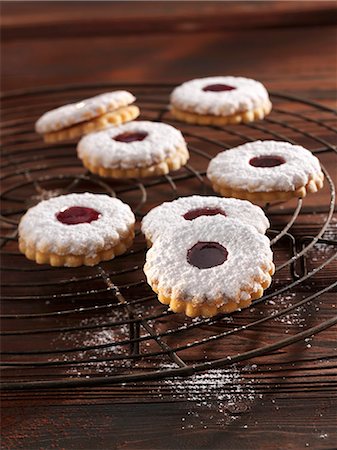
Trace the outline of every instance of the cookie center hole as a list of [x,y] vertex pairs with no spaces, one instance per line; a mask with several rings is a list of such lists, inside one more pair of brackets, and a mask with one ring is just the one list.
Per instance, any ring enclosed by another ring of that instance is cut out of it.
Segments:
[[235,87],[229,85],[223,84],[211,84],[213,85],[209,85],[203,88],[203,91],[220,92],[226,91],[230,91],[236,89]]
[[102,214],[92,208],[77,206],[73,206],[57,213],[56,216],[57,220],[63,224],[72,225],[83,223],[90,223],[98,219]]
[[127,143],[133,142],[136,141],[143,141],[148,135],[148,133],[140,131],[138,132],[126,132],[118,135],[113,138],[116,141]]
[[260,156],[252,158],[249,162],[249,164],[255,167],[267,167],[265,168],[278,166],[283,164],[286,162],[284,158],[278,156],[268,155],[262,155],[264,156]]
[[220,214],[224,216],[226,216],[225,212],[219,208],[215,208],[203,207],[205,208],[200,208],[194,209],[189,211],[183,215],[184,219],[189,220],[193,220],[201,216],[212,216]]
[[225,247],[220,244],[216,242],[197,242],[192,248],[188,250],[187,255],[187,259],[188,263],[200,269],[205,269],[221,265],[227,260],[228,253]]

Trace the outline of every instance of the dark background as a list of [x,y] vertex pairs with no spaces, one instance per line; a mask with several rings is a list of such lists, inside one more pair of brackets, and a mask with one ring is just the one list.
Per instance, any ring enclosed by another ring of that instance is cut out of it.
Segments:
[[[253,2],[27,2],[2,2],[1,86],[3,91],[87,82],[150,83],[181,82],[192,78],[215,75],[238,75],[251,77],[262,81],[268,89],[296,95],[336,107],[336,3],[331,1]],[[336,367],[324,364],[325,357],[336,353],[336,326],[319,334],[308,348],[306,343],[300,343],[261,361],[263,370],[253,376],[263,385],[274,388],[266,398],[255,403],[249,411],[236,411],[237,418],[227,426],[219,427],[209,419],[205,430],[195,418],[193,429],[182,430],[182,417],[188,417],[191,407],[188,402],[178,401],[163,389],[159,395],[152,384],[121,387],[17,393],[4,394],[2,411],[3,447],[11,449],[88,448],[149,449],[179,448],[184,449],[299,449],[304,448],[331,449],[336,447]],[[305,349],[305,360],[292,361]]]
[[112,82],[180,82],[190,78],[222,74],[249,76],[265,82],[268,88],[301,94],[314,99],[333,101],[336,84],[336,36],[334,24],[336,20],[336,3],[323,1],[230,2],[25,2],[2,2],[2,90],[70,83],[103,81]]

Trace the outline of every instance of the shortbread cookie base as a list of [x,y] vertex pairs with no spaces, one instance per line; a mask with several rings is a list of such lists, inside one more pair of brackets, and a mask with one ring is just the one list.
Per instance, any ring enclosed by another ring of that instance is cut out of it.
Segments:
[[132,178],[142,178],[167,174],[171,171],[177,170],[184,166],[189,158],[189,153],[186,147],[179,147],[174,155],[158,164],[156,164],[146,167],[125,169],[119,168],[108,168],[92,165],[87,158],[83,158],[82,161],[83,165],[91,172],[99,175],[103,177],[119,179]]
[[252,122],[256,120],[262,119],[271,112],[272,106],[271,102],[268,101],[260,107],[252,110],[243,112],[239,112],[236,114],[225,116],[208,115],[198,114],[191,112],[185,111],[175,107],[174,105],[171,105],[171,112],[174,117],[180,120],[191,124],[206,125],[216,125],[220,126],[232,124],[247,123]]
[[260,202],[285,201],[294,198],[304,198],[309,193],[314,193],[323,187],[324,175],[322,172],[311,178],[305,186],[301,186],[292,191],[281,191],[251,192],[247,190],[242,190],[233,188],[227,185],[222,185],[212,180],[212,186],[215,192],[220,193],[224,197],[231,197],[248,200],[252,202]]
[[206,318],[214,316],[221,313],[231,313],[237,310],[249,307],[252,303],[252,301],[262,297],[265,289],[269,287],[271,283],[271,277],[274,273],[274,265],[272,265],[272,269],[265,273],[266,277],[265,281],[261,282],[259,280],[255,281],[261,286],[254,292],[246,292],[249,296],[249,298],[244,300],[240,299],[231,299],[229,300],[221,297],[216,299],[212,302],[202,303],[202,299],[197,298],[191,300],[187,300],[183,297],[179,298],[171,298],[163,295],[157,287],[158,283],[155,281],[151,282],[151,288],[158,294],[158,299],[162,304],[169,305],[170,310],[176,313],[183,313],[187,316],[193,318],[202,316]]
[[140,112],[139,108],[133,104],[107,113],[93,119],[64,129],[59,131],[44,134],[43,137],[45,142],[50,143],[73,139],[89,133],[101,130],[113,125],[119,125],[133,120],[139,116]]
[[110,260],[117,256],[126,252],[128,248],[132,245],[134,237],[134,230],[132,228],[127,236],[121,239],[118,244],[117,244],[111,248],[98,252],[94,257],[85,255],[76,255],[70,254],[62,255],[55,253],[45,253],[36,250],[35,246],[31,246],[22,238],[19,239],[19,250],[25,255],[27,259],[32,260],[39,264],[48,264],[55,267],[65,266],[66,267],[76,267],[84,265],[87,266],[93,266],[102,261]]

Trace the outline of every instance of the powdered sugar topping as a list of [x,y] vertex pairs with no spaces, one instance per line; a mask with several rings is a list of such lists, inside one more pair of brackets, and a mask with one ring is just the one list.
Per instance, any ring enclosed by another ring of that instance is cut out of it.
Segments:
[[[171,95],[171,104],[181,110],[201,114],[209,114],[219,116],[225,116],[252,110],[260,107],[269,102],[269,98],[268,93],[263,84],[255,80],[241,77],[225,76],[217,76],[191,80],[186,82],[174,89]],[[215,84],[225,84],[233,87],[236,89],[220,92],[204,91],[203,88]]]
[[[104,195],[88,193],[64,195],[43,201],[28,210],[21,220],[19,226],[19,236],[25,240],[28,246],[35,246],[36,250],[64,255],[68,254],[79,255],[96,256],[98,252],[108,249],[118,244],[121,237],[128,235],[135,222],[135,218],[129,206],[118,199]],[[56,214],[73,206],[80,206],[94,209],[100,213],[100,218],[89,223],[81,223],[74,225],[67,225],[57,220]]]
[[[307,184],[310,178],[316,175],[322,176],[319,160],[308,150],[298,145],[294,145],[287,142],[277,141],[254,141],[220,153],[216,157],[212,159],[208,167],[207,176],[211,181],[221,185],[229,186],[233,188],[247,190],[251,192],[286,191],[292,191]],[[271,156],[269,155],[280,157],[284,159],[286,163],[273,167],[257,167],[253,166],[249,163],[252,158],[262,156]]]
[[128,91],[121,90],[102,94],[74,103],[62,106],[47,112],[39,118],[35,125],[36,132],[42,134],[60,130],[71,126],[94,118],[122,107],[129,105],[135,101],[135,97]]
[[[168,124],[146,121],[134,121],[117,127],[113,127],[99,132],[89,134],[81,139],[77,147],[78,157],[82,159],[86,158],[89,163],[107,168],[120,168],[124,169],[140,167],[147,167],[161,162],[175,154],[178,149],[186,148],[186,144],[181,132]],[[121,142],[113,139],[123,133],[135,133],[144,132],[148,134],[143,140],[131,142]]]
[[[234,218],[243,222],[251,225],[256,228],[258,232],[265,233],[270,224],[262,209],[254,205],[248,201],[231,198],[224,198],[212,196],[201,196],[196,195],[188,197],[182,197],[170,202],[163,203],[150,211],[142,220],[142,230],[146,237],[153,242],[156,238],[170,230],[182,226],[187,225],[187,220],[183,217],[187,212],[195,210],[199,208],[217,208],[223,211],[226,215],[219,215],[225,222],[227,218]],[[214,216],[202,216],[193,220],[198,221],[201,217],[210,221],[213,220]]]
[[[183,297],[196,303],[211,302],[222,297],[228,300],[240,301],[246,299],[247,294],[244,290],[257,291],[260,286],[268,277],[265,272],[273,268],[272,255],[268,238],[257,231],[254,227],[244,224],[238,220],[229,218],[224,221],[220,216],[214,216],[211,221],[204,216],[186,225],[160,236],[147,253],[144,270],[150,285],[152,280],[158,281],[158,289],[165,295],[175,298]],[[205,241],[218,243],[224,247],[228,253],[227,259],[223,264],[206,269],[199,269],[187,262],[187,253],[196,243]]]

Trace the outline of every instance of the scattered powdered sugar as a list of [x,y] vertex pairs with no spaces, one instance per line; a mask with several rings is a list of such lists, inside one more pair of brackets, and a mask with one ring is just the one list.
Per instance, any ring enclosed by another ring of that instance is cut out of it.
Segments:
[[[321,429],[317,428],[317,426],[315,426],[313,431],[316,433],[317,433],[319,439],[324,440],[328,438],[329,436],[330,435]],[[319,414],[320,417],[322,417],[322,414]]]
[[[275,318],[274,320],[282,323],[286,325],[304,327],[306,319],[305,312],[305,306],[300,306],[302,307],[295,308],[291,311],[287,313]],[[287,295],[279,294],[266,302],[273,307],[270,312],[272,314],[276,314],[289,307],[293,305],[293,301],[296,295],[295,292]],[[286,329],[286,334],[290,331]]]
[[[186,378],[173,378],[164,379],[162,383],[170,388],[172,397],[176,400],[193,402],[193,406],[182,418],[181,429],[202,428],[207,428],[210,422],[219,426],[225,426],[237,419],[242,414],[249,411],[256,399],[263,397],[255,391],[254,383],[257,381],[247,377],[243,377],[243,373],[246,373],[256,369],[256,365],[240,368],[235,365],[228,368],[216,369],[209,370],[205,373],[198,373]],[[163,369],[167,369],[175,367],[172,363],[160,367]]]
[[63,191],[60,189],[51,190],[39,189],[38,194],[31,196],[29,200],[30,200],[30,206],[33,206],[40,202],[45,200],[49,200],[51,198],[57,197],[61,195]]
[[[116,322],[124,319],[122,311],[116,310],[113,317],[95,317],[85,318],[80,321],[78,327],[94,326],[98,325],[98,328],[92,328],[75,332],[62,332],[54,342],[59,347],[68,348],[83,347],[83,350],[77,352],[63,353],[62,360],[71,364],[72,361],[83,361],[90,360],[90,362],[86,362],[82,364],[77,364],[66,366],[66,373],[70,375],[75,375],[79,377],[92,372],[109,374],[109,372],[115,368],[120,368],[122,364],[126,366],[129,364],[127,360],[116,361],[108,359],[118,355],[125,355],[128,351],[128,345],[113,345],[117,342],[125,341],[129,339],[129,332],[127,324],[119,325],[108,328],[101,328],[101,323],[112,322]],[[90,349],[96,346],[101,347],[98,349]]]
[[[331,244],[322,242],[319,242],[314,245],[312,252],[315,253],[309,258],[313,262],[320,262],[330,257],[335,253],[336,249],[336,245]],[[329,229],[323,234],[322,239],[330,241],[337,241],[337,222],[336,224],[337,219],[334,218],[330,224]]]
[[308,348],[312,348],[310,347],[312,346],[310,342],[312,341],[313,336],[309,338],[307,338],[304,340],[306,344],[307,349]]

